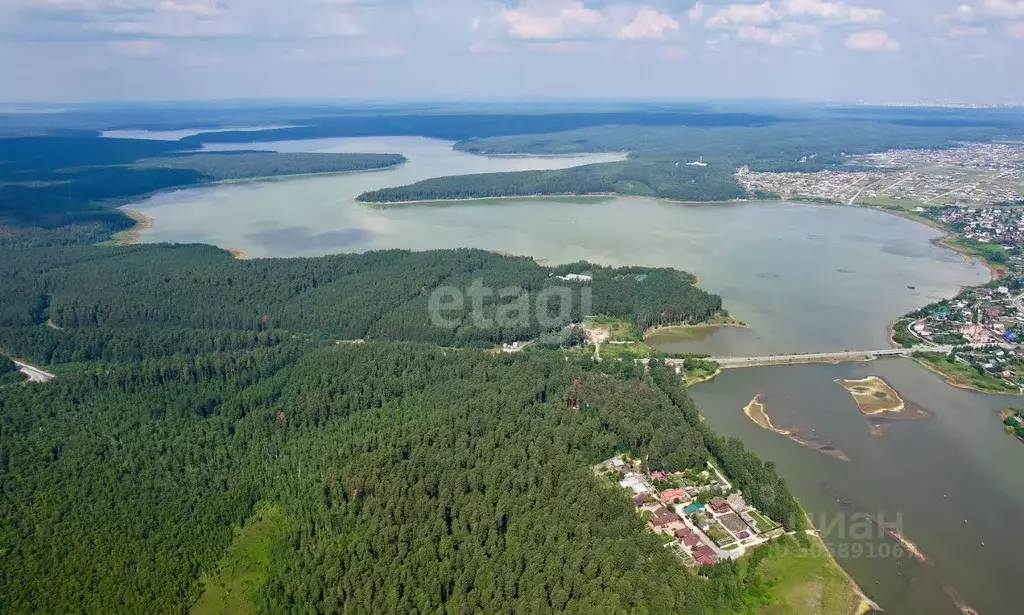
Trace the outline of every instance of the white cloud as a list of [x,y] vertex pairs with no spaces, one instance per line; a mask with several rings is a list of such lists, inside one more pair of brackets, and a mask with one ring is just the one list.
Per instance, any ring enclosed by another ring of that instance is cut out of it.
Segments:
[[1024,0],[983,0],[977,4],[961,4],[952,12],[940,14],[936,20],[940,22],[957,21],[964,23],[973,23],[983,21],[1024,19]]
[[725,6],[717,10],[707,21],[705,25],[710,28],[718,28],[733,27],[745,25],[762,25],[772,23],[778,20],[780,16],[769,0],[759,4],[734,4]]
[[879,22],[887,16],[885,10],[869,7],[852,6],[842,2],[830,2],[823,0],[766,0],[758,4],[732,4],[721,7],[707,20],[706,26],[710,28],[724,28],[746,26],[763,26],[786,19],[838,24],[855,24]]
[[984,0],[981,6],[983,12],[989,16],[1007,19],[1019,19],[1024,18],[1024,0]]
[[781,47],[792,46],[805,39],[820,35],[820,30],[816,27],[811,25],[793,22],[787,22],[776,28],[769,28],[757,26],[742,26],[737,31],[737,35],[741,40],[769,46]]
[[1006,35],[1012,38],[1024,39],[1024,22],[1016,22],[1007,25],[1006,30]]
[[573,2],[553,12],[535,12],[526,8],[507,9],[501,12],[499,18],[508,25],[508,33],[515,38],[528,39],[558,39],[583,34],[593,30],[603,19],[599,12],[585,7],[584,2]]
[[814,19],[832,23],[868,23],[880,21],[886,16],[886,12],[880,9],[868,7],[851,6],[841,2],[828,2],[821,0],[782,0],[781,7],[782,12],[789,17]]
[[876,29],[856,32],[848,36],[845,41],[846,48],[855,51],[899,51],[901,47],[900,43],[891,37],[885,30]]
[[680,23],[668,15],[660,12],[650,7],[641,7],[632,21],[621,29],[618,34],[618,38],[630,40],[661,38],[668,31],[679,31]]
[[139,39],[133,40],[113,41],[107,44],[112,50],[119,54],[127,56],[142,57],[161,56],[166,55],[166,46],[163,41],[151,39]]

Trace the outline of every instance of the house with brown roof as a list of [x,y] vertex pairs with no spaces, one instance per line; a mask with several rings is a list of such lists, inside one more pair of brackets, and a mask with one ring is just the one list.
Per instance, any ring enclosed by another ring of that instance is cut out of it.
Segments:
[[665,508],[660,508],[655,511],[651,521],[651,524],[656,528],[660,528],[668,526],[672,524],[681,522],[681,518],[675,513]]
[[710,500],[709,505],[715,513],[724,513],[729,511],[730,507],[728,502],[726,499],[719,496],[716,496]]

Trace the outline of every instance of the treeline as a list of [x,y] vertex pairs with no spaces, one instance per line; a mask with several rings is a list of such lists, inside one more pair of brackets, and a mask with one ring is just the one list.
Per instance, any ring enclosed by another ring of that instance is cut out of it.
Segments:
[[731,166],[719,165],[702,167],[683,164],[674,161],[634,159],[622,162],[588,165],[561,170],[482,174],[429,179],[406,186],[376,190],[360,195],[357,200],[369,203],[384,203],[517,196],[606,194],[611,193],[672,199],[686,201],[722,201],[746,198],[746,192],[738,185]]
[[181,144],[194,147],[209,143],[242,143],[339,137],[402,136],[414,135],[449,140],[460,140],[478,137],[547,133],[605,125],[650,126],[703,126],[710,127],[767,125],[785,120],[771,115],[727,112],[723,113],[682,111],[673,112],[637,110],[583,113],[503,113],[419,114],[415,113],[369,114],[356,114],[332,117],[309,117],[294,120],[299,126],[251,131],[226,131],[205,133],[183,138]]
[[396,154],[330,153],[294,153],[248,152],[244,153],[217,153],[187,154],[170,157],[148,159],[136,164],[140,168],[167,168],[191,170],[199,174],[204,181],[217,181],[305,174],[359,171],[386,168],[407,162],[404,156]]
[[[200,573],[211,571],[232,538],[232,527],[243,523],[260,500],[281,507],[289,527],[274,543],[252,606],[257,613],[358,612],[627,612],[708,614],[747,612],[749,596],[771,592],[731,562],[692,573],[647,530],[627,497],[593,477],[588,465],[626,449],[666,455],[665,464],[702,463],[707,456],[702,434],[635,363],[568,362],[560,352],[534,351],[512,357],[411,345],[370,343],[306,351],[287,345],[250,351],[158,359],[96,371],[63,373],[49,385],[8,387],[0,391],[0,539],[5,564],[0,587],[8,611],[43,613],[184,612],[201,595]],[[573,389],[583,402],[579,411],[569,403]]]
[[4,375],[9,373],[18,371],[17,367],[7,356],[0,355],[0,376]]
[[19,357],[37,364],[97,363],[139,362],[150,358],[180,355],[189,356],[250,350],[274,346],[301,338],[292,333],[273,331],[243,331],[195,329],[178,326],[134,326],[122,328],[83,327],[58,330],[48,326],[2,326],[0,330],[0,349],[15,349]]
[[[157,245],[120,248],[0,249],[6,266],[0,273],[0,341],[13,351],[46,363],[55,361],[132,360],[141,356],[136,349],[157,347],[185,354],[263,344],[251,334],[277,335],[274,331],[300,333],[331,340],[375,339],[428,342],[446,346],[489,346],[534,339],[546,332],[559,331],[591,313],[630,319],[642,329],[658,324],[704,322],[721,310],[721,298],[693,286],[693,276],[670,269],[618,269],[581,263],[556,269],[544,268],[529,258],[504,256],[480,250],[449,250],[418,253],[396,250],[315,258],[236,260],[217,248],[194,245]],[[591,283],[560,280],[558,275],[572,270],[594,276]],[[92,330],[124,329],[116,339]],[[168,333],[176,329],[193,330],[185,340]],[[8,331],[20,327],[36,328],[31,332]],[[218,332],[247,332],[237,336]]]
[[686,163],[703,158],[708,164],[727,166],[730,170],[743,166],[759,171],[793,171],[814,172],[844,164],[849,156],[893,149],[940,148],[953,147],[963,142],[982,142],[1024,133],[1024,124],[1018,117],[1009,123],[1003,121],[974,126],[938,125],[913,125],[884,116],[850,118],[841,115],[816,114],[799,116],[797,121],[776,122],[755,126],[729,126],[725,127],[608,125],[542,134],[488,137],[467,139],[456,144],[456,149],[481,154],[568,154],[588,152],[627,151],[633,159]]

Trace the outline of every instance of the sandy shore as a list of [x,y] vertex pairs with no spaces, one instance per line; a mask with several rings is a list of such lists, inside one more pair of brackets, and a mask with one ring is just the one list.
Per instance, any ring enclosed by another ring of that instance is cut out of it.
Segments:
[[383,201],[379,202],[367,201],[356,201],[363,204],[371,206],[392,207],[437,204],[445,204],[454,205],[458,204],[485,201],[545,199],[578,199],[583,200],[590,199],[623,198],[650,199],[666,203],[689,205],[717,205],[760,202],[772,202],[766,199],[737,199],[722,201],[690,201],[651,196],[625,194],[614,192],[594,192],[590,193],[573,193],[543,194],[477,197],[470,197],[450,199],[425,199],[406,201]]
[[656,333],[675,330],[711,329],[714,328],[735,328],[750,329],[749,325],[731,318],[728,321],[717,323],[680,324],[672,325],[659,325],[649,328],[645,331],[643,336],[645,340]]
[[154,219],[137,210],[131,209],[121,209],[123,213],[136,222],[135,226],[125,231],[115,234],[112,239],[119,245],[124,246],[135,245],[140,242],[142,231],[151,228],[155,222]]
[[869,376],[863,379],[855,380],[836,379],[835,382],[848,391],[853,397],[858,407],[863,414],[870,416],[885,415],[889,414],[900,415],[906,411],[906,404],[896,391],[889,386],[882,378],[875,376]]
[[775,426],[766,411],[763,394],[759,394],[744,407],[744,413],[762,428],[766,430],[783,436],[800,445],[814,450],[825,455],[842,461],[849,462],[849,457],[841,450],[829,444],[807,439],[800,437],[799,431],[782,429]]
[[[880,613],[885,611],[880,605],[867,596],[867,595],[850,574],[843,568],[830,550],[817,529],[815,528],[806,533],[812,536],[818,541],[833,564],[849,581],[855,594],[859,597],[860,601],[853,615],[865,615],[872,612]],[[814,528],[814,526],[806,511],[802,511],[809,527]]]

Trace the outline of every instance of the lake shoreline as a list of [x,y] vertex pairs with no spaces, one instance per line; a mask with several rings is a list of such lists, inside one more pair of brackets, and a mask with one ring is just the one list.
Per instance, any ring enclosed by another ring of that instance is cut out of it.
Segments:
[[135,209],[129,209],[125,208],[120,210],[126,216],[135,221],[135,225],[128,229],[112,234],[110,239],[115,245],[124,246],[138,245],[141,241],[141,235],[143,231],[152,228],[155,223],[155,219]]
[[656,325],[645,330],[642,337],[645,341],[651,336],[660,332],[669,332],[673,330],[687,330],[717,328],[729,328],[750,329],[750,326],[745,323],[732,319],[731,321],[718,323],[713,322],[690,324]]
[[941,377],[948,385],[958,389],[967,390],[983,394],[992,395],[1000,395],[1012,397],[1020,397],[1022,394],[1006,391],[998,391],[986,390],[976,387],[965,382],[955,375],[949,374],[943,371],[926,360],[911,356],[914,361],[924,367],[929,371]]

